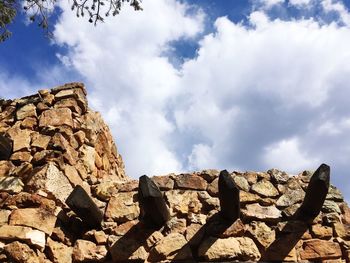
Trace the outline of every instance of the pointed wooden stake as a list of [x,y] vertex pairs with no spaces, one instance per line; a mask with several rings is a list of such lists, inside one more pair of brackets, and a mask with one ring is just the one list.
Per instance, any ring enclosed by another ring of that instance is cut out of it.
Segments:
[[228,171],[224,170],[220,172],[218,185],[219,187],[219,196],[221,211],[220,211],[222,216],[226,219],[233,222],[234,221],[239,218],[240,214],[240,207],[239,190]]

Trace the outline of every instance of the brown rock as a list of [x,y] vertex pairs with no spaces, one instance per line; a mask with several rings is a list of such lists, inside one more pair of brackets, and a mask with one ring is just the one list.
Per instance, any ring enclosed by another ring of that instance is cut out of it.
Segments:
[[73,123],[72,114],[71,110],[66,108],[60,108],[58,109],[51,109],[44,111],[41,115],[39,119],[39,127],[45,127],[49,126],[58,127],[64,125],[66,125],[70,127],[73,127]]
[[0,239],[5,240],[20,240],[25,242],[31,245],[33,245],[39,248],[44,248],[46,243],[45,238],[45,233],[41,231],[37,230],[34,230],[28,227],[20,226],[6,225],[4,225],[0,227]]
[[44,232],[50,236],[54,228],[56,221],[56,217],[52,211],[41,208],[26,208],[22,209],[17,209],[12,211],[10,218],[9,225],[17,225],[28,226],[40,230]]
[[165,193],[166,199],[167,199],[169,204],[170,204],[170,211],[171,215],[175,215],[177,213],[184,214],[188,214],[189,212],[198,213],[201,209],[203,204],[199,201],[198,196],[198,192],[196,191],[189,190],[185,191],[181,190],[170,190]]
[[29,153],[31,152],[21,151],[20,152],[16,152],[11,155],[10,160],[14,162],[31,162],[31,161],[33,158],[31,154]]
[[35,105],[31,104],[27,104],[17,110],[16,115],[17,120],[22,120],[28,117],[37,117],[36,110],[36,109]]
[[43,197],[37,194],[31,194],[26,192],[22,192],[20,193],[15,195],[9,196],[3,204],[4,209],[5,208],[13,207],[20,208],[36,208],[41,207],[41,208],[54,211],[56,209],[56,205],[54,201]]
[[242,176],[235,176],[234,174],[233,179],[238,188],[244,191],[247,191],[248,192],[250,188],[250,186],[247,180]]
[[248,172],[250,171],[246,172],[243,175],[247,180],[250,185],[252,185],[256,183],[257,181],[257,177],[258,179],[257,173],[253,172]]
[[31,139],[31,135],[32,131],[26,129],[24,130],[20,129],[20,127],[18,126],[13,126],[8,132],[8,134],[13,141],[13,152],[16,152],[20,150],[29,150]]
[[82,186],[83,185],[83,181],[79,175],[76,169],[72,166],[68,164],[67,163],[64,167],[64,173],[65,175],[73,186],[80,185]]
[[331,227],[324,226],[317,224],[311,226],[311,232],[314,238],[327,239],[331,238],[333,234],[333,231]]
[[55,95],[55,99],[57,100],[61,100],[67,98],[74,98],[74,99],[78,104],[81,109],[82,109],[83,113],[86,112],[87,108],[87,100],[83,90],[79,88],[75,88],[73,89],[61,90]]
[[248,231],[256,242],[260,245],[265,249],[274,241],[275,241],[276,235],[275,236],[275,231],[273,230],[264,223],[262,222],[261,222],[254,221],[249,224]]
[[209,237],[203,241],[199,248],[198,253],[200,257],[206,260],[211,261],[229,260],[250,261],[258,261],[261,256],[258,249],[254,243],[250,238],[244,237],[237,237],[239,238],[232,237],[224,239],[220,239]]
[[76,262],[85,262],[89,261],[98,262],[102,262],[105,258],[107,254],[107,249],[103,246],[98,246],[94,243],[90,241],[78,239],[75,244],[74,246],[73,253],[73,260]]
[[218,178],[214,179],[208,186],[208,189],[207,190],[210,195],[216,197],[218,196]]
[[24,186],[24,185],[21,179],[17,177],[13,177],[9,176],[7,177],[1,177],[0,180],[0,191],[4,191],[10,193],[18,193],[22,191]]
[[83,114],[82,113],[82,110],[78,105],[77,101],[71,98],[66,98],[68,99],[63,99],[55,103],[54,108],[68,108],[73,112],[78,114],[79,115]]
[[66,245],[59,242],[54,241],[50,238],[48,238],[47,241],[47,253],[51,261],[55,263],[71,263],[72,261],[72,256],[73,248],[66,246]]
[[148,255],[144,247],[140,244],[139,240],[133,238],[129,238],[117,237],[114,243],[109,247],[109,251],[112,257],[114,263],[115,262],[126,262],[130,261],[143,262],[147,259]]
[[0,177],[7,176],[8,176],[11,170],[13,169],[14,165],[13,166],[12,162],[8,161],[0,161]]
[[116,194],[109,200],[105,214],[106,219],[109,220],[113,220],[119,223],[122,223],[131,220],[135,219],[139,216],[140,210],[138,205],[137,200],[136,192],[126,192],[124,193],[118,193]]
[[301,259],[304,260],[322,260],[329,259],[338,258],[342,257],[342,252],[340,247],[339,244],[331,241],[320,240],[316,239],[311,239],[313,240],[307,240],[303,242],[303,249],[300,253]]
[[339,206],[341,210],[342,214],[342,222],[345,224],[349,224],[350,226],[350,209],[346,203],[341,203]]
[[1,209],[0,212],[0,226],[6,224],[8,224],[8,220],[9,216],[11,213],[11,211],[7,210],[6,210]]
[[145,245],[148,250],[149,250],[162,239],[164,238],[163,234],[159,231],[156,231],[152,233],[146,240]]
[[152,179],[156,184],[159,188],[161,190],[172,190],[174,187],[174,183],[173,179],[168,176],[153,176]]
[[34,129],[37,125],[38,123],[37,118],[32,117],[29,117],[25,118],[22,122],[20,126],[23,130],[24,129],[34,130]]
[[85,138],[86,138],[85,134],[81,129],[79,132],[78,130],[75,134],[74,132],[74,136],[77,141],[80,147],[81,146],[85,143]]
[[52,145],[59,150],[63,151],[64,153],[63,158],[71,165],[75,165],[77,162],[78,158],[78,154],[76,150],[72,147],[70,145],[68,141],[64,138],[62,134],[58,133],[56,133],[53,137],[51,141]]
[[20,177],[24,179],[24,180],[30,175],[33,170],[33,167],[31,163],[24,162],[26,163],[23,163],[19,166],[15,167],[11,172],[11,175],[18,177]]
[[36,147],[40,149],[46,149],[52,137],[44,135],[37,133],[33,133],[31,137],[32,138],[31,141],[32,141],[31,145],[32,147]]
[[94,235],[93,233],[96,243],[99,245],[108,243],[107,242],[107,240],[108,236],[102,231],[94,231]]
[[258,204],[248,204],[245,209],[242,209],[242,213],[244,217],[255,220],[260,220],[266,222],[274,222],[278,221],[281,217],[282,215],[280,210],[279,210],[274,206],[269,206],[265,207]]
[[112,234],[119,236],[123,236],[124,235],[131,229],[136,226],[139,222],[138,220],[134,220],[132,221],[128,221],[117,226],[112,228]]
[[278,190],[274,187],[272,183],[266,180],[262,180],[257,183],[253,185],[252,186],[252,190],[253,192],[265,197],[273,197],[279,195],[279,194]]
[[111,198],[111,196],[117,193],[118,191],[117,186],[116,188],[116,183],[111,181],[104,181],[96,186],[94,189],[95,194],[98,198],[102,200],[107,201]]
[[338,237],[346,239],[350,239],[350,225],[345,225],[339,222],[337,222],[333,224],[333,230],[336,237]]
[[177,260],[192,260],[192,253],[188,244],[184,236],[178,233],[171,233],[158,242],[153,248],[150,252],[150,259],[153,261],[170,260],[176,259]]
[[118,185],[116,186],[118,191],[121,192],[125,192],[136,191],[138,190],[138,186],[139,184],[138,180],[129,180],[125,182],[120,184],[116,184]]
[[90,146],[84,145],[79,149],[81,155],[81,159],[87,172],[90,173],[95,174],[96,172],[95,159],[95,155],[96,153],[94,148]]
[[197,175],[187,174],[182,174],[175,177],[175,188],[183,189],[200,190],[206,190],[207,186],[207,182],[204,179]]
[[166,224],[166,234],[173,233],[177,233],[184,234],[184,233],[186,229],[186,219],[182,218],[178,218],[174,217],[167,221]]
[[204,179],[209,183],[211,183],[214,179],[218,178],[220,172],[218,170],[212,169],[207,169],[202,171],[199,173],[199,177],[200,176]]
[[288,207],[296,203],[300,203],[301,202],[304,200],[305,194],[304,190],[300,188],[293,190],[289,189],[278,199],[276,205],[279,207]]
[[9,258],[14,261],[20,263],[41,263],[39,258],[37,255],[28,245],[15,241],[5,246],[4,249]]
[[242,222],[241,219],[238,219],[228,227],[223,233],[218,236],[221,238],[234,237],[241,236],[244,234],[245,230],[245,226]]
[[262,198],[257,195],[249,192],[241,191],[240,192],[240,202],[241,204],[252,203],[256,203],[260,201],[261,199]]

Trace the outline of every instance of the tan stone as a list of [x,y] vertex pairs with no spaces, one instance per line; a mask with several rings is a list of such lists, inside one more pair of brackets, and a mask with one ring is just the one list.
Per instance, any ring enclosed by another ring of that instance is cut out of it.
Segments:
[[106,201],[108,201],[112,195],[116,194],[118,191],[117,186],[116,188],[116,183],[111,181],[104,181],[96,186],[94,190],[96,196],[100,199]]
[[350,239],[350,225],[345,225],[339,222],[337,222],[333,224],[333,230],[336,237],[338,237],[346,239]]
[[72,261],[72,256],[73,248],[69,247],[62,243],[54,241],[50,238],[48,238],[47,241],[47,253],[51,261],[55,263],[71,263]]
[[73,123],[72,114],[71,110],[66,108],[61,108],[57,109],[51,109],[44,111],[41,115],[39,119],[39,127],[53,126],[56,127],[64,125],[66,125],[70,127],[73,127]]
[[27,117],[29,118],[25,118],[21,123],[20,127],[23,129],[25,129],[34,130],[38,123],[38,122],[37,118],[31,117]]
[[166,229],[165,233],[167,234],[172,233],[179,233],[184,234],[184,233],[186,229],[186,219],[182,218],[180,218],[172,217],[166,224]]
[[182,174],[175,177],[175,188],[183,189],[200,190],[206,190],[207,186],[207,182],[201,177],[197,175],[189,174]]
[[258,179],[257,173],[248,171],[249,172],[245,172],[243,175],[247,180],[250,185],[252,185],[256,183],[257,181],[257,177]]
[[253,187],[251,188],[253,192],[265,197],[274,197],[278,195],[279,195],[279,193],[278,191],[270,181],[264,180],[262,180],[257,183],[251,186]]
[[31,141],[32,141],[31,145],[32,147],[36,147],[40,149],[47,149],[47,147],[51,139],[51,137],[49,136],[43,135],[39,133],[33,133],[31,137],[32,138]]
[[105,244],[106,244],[107,240],[107,236],[108,237],[103,231],[94,231],[94,236],[95,240],[98,245]]
[[0,177],[7,176],[8,176],[11,170],[13,169],[14,165],[13,166],[12,162],[8,161],[0,161]]
[[71,165],[76,165],[78,158],[78,154],[77,152],[69,143],[63,136],[62,134],[58,133],[56,133],[53,137],[51,141],[53,147],[57,148],[65,153],[63,156],[67,163]]
[[198,193],[198,197],[199,199],[207,209],[219,209],[220,205],[220,202],[218,198],[210,196],[207,191],[199,191]]
[[26,129],[22,130],[19,126],[13,126],[8,132],[8,134],[13,141],[13,152],[16,152],[20,150],[29,150],[31,139],[31,135],[32,131]]
[[85,95],[82,89],[78,88],[73,88],[75,89],[68,89],[59,91],[55,96],[56,101],[57,100],[61,100],[67,98],[74,98],[74,99],[78,104],[81,108],[84,113],[87,109],[87,100]]
[[177,213],[183,214],[187,214],[190,212],[197,213],[201,210],[202,206],[201,202],[198,199],[198,195],[197,191],[187,190],[186,191],[182,190],[170,190],[165,193],[165,195],[170,205],[170,211],[171,215],[175,215]]
[[2,209],[0,211],[0,226],[6,224],[8,224],[8,220],[9,216],[11,213],[11,211]]
[[25,180],[31,173],[33,169],[33,167],[31,163],[24,162],[19,166],[15,167],[11,172],[11,175],[22,178]]
[[249,224],[248,231],[256,242],[266,249],[275,239],[276,238],[275,231],[273,230],[264,223],[262,222],[254,221]]
[[276,205],[279,207],[288,207],[293,205],[293,204],[302,202],[304,200],[305,194],[304,190],[300,188],[293,190],[289,189],[278,199]]
[[327,239],[332,237],[333,233],[333,231],[331,227],[324,226],[317,224],[311,226],[311,232],[314,238]]
[[82,109],[78,106],[77,101],[71,98],[66,98],[68,99],[63,99],[55,103],[54,108],[68,108],[74,113],[78,113],[76,114],[81,115],[82,111]]
[[153,261],[159,261],[167,259],[168,260],[188,260],[192,259],[192,253],[188,244],[184,236],[178,233],[171,233],[158,242],[153,248],[150,252],[150,259]]
[[31,154],[29,153],[31,152],[22,151],[18,151],[20,152],[16,152],[11,155],[10,160],[14,162],[31,162],[31,161],[33,158]]
[[81,129],[79,132],[78,130],[75,134],[74,132],[74,136],[77,141],[80,147],[81,146],[85,143],[85,138],[86,138],[85,134]]
[[122,236],[124,235],[137,224],[140,222],[137,220],[131,220],[133,221],[128,221],[117,226],[112,229],[111,233],[118,236]]
[[31,104],[27,104],[17,110],[16,115],[17,120],[22,120],[26,118],[27,117],[37,117],[36,110],[36,109],[35,105]]
[[113,220],[119,223],[122,223],[131,220],[135,219],[139,216],[140,210],[137,201],[136,192],[127,192],[123,193],[118,193],[116,194],[109,200],[105,214],[106,219],[111,220]]
[[159,188],[161,190],[172,190],[174,187],[174,183],[173,179],[168,176],[153,176],[152,179],[156,184]]
[[260,201],[261,199],[262,198],[257,195],[249,192],[241,191],[239,192],[240,196],[240,203],[242,204],[251,203],[255,203]]
[[53,213],[53,211],[41,208],[26,208],[22,209],[17,209],[12,211],[10,218],[9,225],[17,225],[28,226],[40,230],[44,232],[50,236],[54,228],[56,221],[56,217]]
[[4,226],[0,226],[0,239],[7,240],[20,240],[25,242],[31,245],[33,245],[39,248],[44,248],[46,243],[45,238],[45,233],[41,231],[37,230],[33,230],[32,228],[28,227],[21,226],[7,225],[2,225]]
[[258,249],[254,243],[250,238],[244,237],[232,237],[224,239],[220,239],[209,237],[203,241],[198,250],[199,256],[204,259],[210,261],[231,260],[248,261],[258,261],[261,256]]
[[219,235],[220,238],[224,238],[233,237],[241,236],[244,234],[245,230],[245,226],[242,222],[241,219],[238,219],[228,227],[223,233]]
[[149,250],[162,239],[164,238],[163,234],[159,231],[156,231],[152,233],[146,240],[145,245],[148,250]]
[[274,206],[269,206],[265,207],[258,204],[248,204],[245,209],[242,209],[242,213],[244,217],[251,219],[260,220],[266,222],[273,222],[278,221],[281,217],[282,215],[280,210],[279,210]]
[[341,210],[342,214],[342,222],[345,224],[349,224],[350,226],[350,209],[346,203],[341,203],[339,206]]
[[95,155],[96,153],[94,148],[90,146],[84,145],[79,149],[79,150],[81,154],[81,159],[83,162],[85,168],[88,173],[96,173],[95,159]]
[[19,263],[41,263],[39,258],[36,254],[28,245],[15,241],[5,246],[4,249],[6,253],[12,261],[13,260]]
[[119,193],[120,192],[126,192],[137,191],[138,189],[139,181],[137,180],[129,180],[120,184],[117,184],[116,187]]
[[3,191],[11,193],[18,193],[22,191],[24,186],[24,185],[21,179],[17,177],[13,177],[9,176],[7,177],[1,177],[0,180],[0,191]]
[[187,227],[185,235],[187,241],[190,246],[198,246],[202,240],[204,236],[205,232],[205,228],[200,224],[191,224]]
[[83,181],[79,175],[76,169],[72,166],[68,164],[67,163],[64,167],[64,173],[70,182],[73,186],[80,185],[82,186],[83,185]]
[[303,249],[300,253],[301,259],[304,260],[322,260],[342,257],[342,252],[340,247],[338,243],[333,242],[329,241],[314,239],[310,240],[307,240],[303,242]]
[[105,258],[107,254],[107,249],[103,246],[98,246],[94,243],[90,241],[78,239],[75,244],[74,246],[73,253],[73,260],[76,262],[84,262],[89,261],[98,262],[102,262]]
[[35,173],[27,184],[27,187],[33,191],[42,190],[53,195],[56,199],[64,203],[66,199],[73,190],[71,185],[65,175],[58,169],[54,163],[48,163],[47,165],[43,166],[40,170]]
[[218,170],[212,169],[207,169],[202,171],[199,173],[199,177],[200,176],[205,179],[208,183],[211,183],[214,179],[218,178],[220,172]]
[[242,176],[237,176],[233,175],[233,179],[235,183],[238,188],[244,191],[249,191],[250,187],[248,182],[247,179]]

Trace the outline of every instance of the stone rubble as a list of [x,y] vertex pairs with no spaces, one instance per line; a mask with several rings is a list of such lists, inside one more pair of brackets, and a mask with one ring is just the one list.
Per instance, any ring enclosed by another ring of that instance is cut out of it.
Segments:
[[[311,222],[296,221],[293,217],[303,201],[312,172],[306,171],[294,176],[275,169],[264,172],[243,172],[235,171],[230,174],[240,190],[241,217],[234,222],[227,222],[220,215],[220,203],[218,197],[218,170],[207,170],[190,173],[164,175],[151,177],[162,192],[172,218],[160,229],[156,230],[148,228],[140,219],[140,209],[138,201],[138,180],[132,180],[125,175],[123,161],[113,141],[111,133],[99,114],[88,108],[85,89],[82,83],[71,83],[49,90],[42,90],[36,95],[14,100],[0,100],[0,135],[11,139],[13,143],[11,157],[0,159],[0,262],[70,263],[75,262],[170,262],[225,261],[350,262],[350,209],[339,190],[331,185],[324,205],[319,215]],[[76,185],[82,186],[103,213],[104,219],[100,228],[92,229],[64,203]]]

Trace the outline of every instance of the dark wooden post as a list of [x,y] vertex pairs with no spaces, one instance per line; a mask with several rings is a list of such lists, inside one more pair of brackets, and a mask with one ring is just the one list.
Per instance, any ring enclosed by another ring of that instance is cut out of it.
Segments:
[[141,220],[142,220],[151,227],[159,229],[170,219],[169,211],[162,194],[158,187],[150,178],[145,175],[140,177],[139,182],[138,197],[140,206],[141,216]]
[[239,218],[240,214],[240,207],[239,190],[228,171],[224,170],[220,172],[219,177],[218,187],[219,189],[219,197],[221,210],[220,212],[223,217],[228,220],[233,222],[234,221]]
[[91,198],[81,186],[77,185],[67,199],[66,203],[89,227],[94,228],[100,228],[103,217],[103,214]]
[[13,147],[13,143],[11,139],[5,136],[0,134],[0,160],[8,160],[10,157],[12,153]]
[[322,164],[314,173],[311,178],[307,188],[305,197],[303,202],[299,210],[297,215],[298,219],[305,220],[309,220],[315,218],[320,212],[325,200],[328,193],[329,186],[330,182],[330,168],[327,164]]

